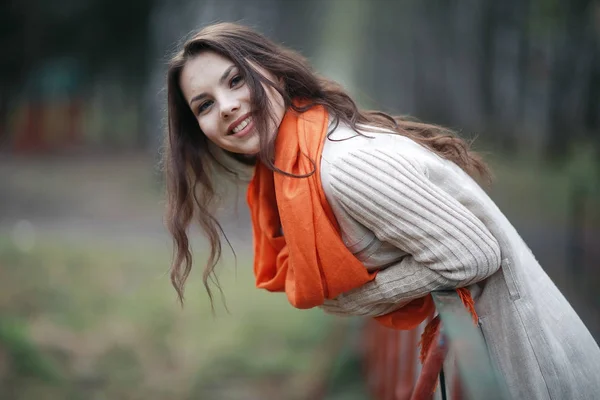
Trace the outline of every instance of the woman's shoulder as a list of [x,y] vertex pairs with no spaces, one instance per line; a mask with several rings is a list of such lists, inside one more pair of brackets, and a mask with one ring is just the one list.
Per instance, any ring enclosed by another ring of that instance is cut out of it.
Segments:
[[412,179],[426,179],[446,188],[456,188],[477,185],[460,167],[410,138],[394,132],[385,132],[378,128],[366,127],[360,127],[358,132],[347,125],[340,123],[335,129],[331,130],[324,143],[320,166],[320,175],[323,185],[326,187],[339,176],[351,176],[355,179],[370,181],[377,181],[390,182],[401,175],[410,175]]
[[438,158],[435,154],[413,140],[400,134],[377,127],[367,126],[360,126],[355,130],[346,124],[340,121],[336,126],[334,122],[330,123],[330,130],[325,140],[322,155],[322,163],[324,169],[340,163],[345,159],[352,156],[358,152],[363,153],[373,153],[382,152],[402,157],[419,162],[431,157]]

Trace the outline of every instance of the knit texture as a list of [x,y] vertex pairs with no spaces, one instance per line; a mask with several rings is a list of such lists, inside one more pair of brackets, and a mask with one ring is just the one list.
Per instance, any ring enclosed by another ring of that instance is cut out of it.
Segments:
[[[326,303],[327,312],[336,313],[336,304],[340,306],[339,314],[372,315],[372,310],[383,302],[400,307],[435,290],[461,288],[483,279],[492,274],[500,264],[500,252],[498,243],[481,221],[451,196],[429,181],[425,168],[405,154],[381,148],[370,148],[361,150],[354,150],[338,158],[330,169],[332,193],[348,214],[375,234],[380,241],[389,243],[408,253],[400,262],[401,267],[387,268],[380,271],[375,279],[359,289],[342,294],[335,302]],[[390,311],[388,307],[382,314]]]
[[[344,242],[370,271],[381,270],[373,281],[325,302],[321,307],[325,311],[345,315],[381,316],[433,290],[468,287],[473,295],[481,329],[493,362],[508,384],[511,398],[544,400],[557,399],[595,400],[600,392],[600,348],[577,314],[542,268],[523,239],[497,206],[479,185],[452,163],[442,159],[408,138],[393,134],[371,134],[360,136],[347,127],[339,126],[323,147],[322,180],[325,193],[340,226]],[[382,336],[371,337],[369,347],[377,359],[393,358],[398,349],[396,339],[400,337],[405,357],[399,355],[398,366],[414,365],[416,354],[404,351],[411,346],[417,351],[416,340],[422,329],[383,335],[395,344],[391,347],[382,345]],[[412,374],[405,378],[399,369],[398,381],[410,382]],[[428,233],[414,236],[406,232],[414,229]],[[395,371],[386,364],[382,368],[386,375]],[[423,191],[427,197],[414,195]]]

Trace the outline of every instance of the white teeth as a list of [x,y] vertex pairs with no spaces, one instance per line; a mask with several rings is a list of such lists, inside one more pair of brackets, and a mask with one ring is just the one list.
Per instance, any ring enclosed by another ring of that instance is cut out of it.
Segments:
[[245,119],[239,124],[234,128],[232,130],[233,133],[236,133],[240,131],[246,127],[251,121],[252,117],[248,117]]

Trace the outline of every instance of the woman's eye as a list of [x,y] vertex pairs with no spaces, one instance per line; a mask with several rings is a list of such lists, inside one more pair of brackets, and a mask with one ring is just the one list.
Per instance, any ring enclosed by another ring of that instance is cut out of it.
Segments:
[[198,114],[199,114],[205,111],[211,104],[212,106],[212,100],[208,100],[204,102],[198,107]]
[[243,79],[241,75],[237,75],[233,77],[230,83],[230,86],[233,87],[234,87],[240,84],[243,80]]

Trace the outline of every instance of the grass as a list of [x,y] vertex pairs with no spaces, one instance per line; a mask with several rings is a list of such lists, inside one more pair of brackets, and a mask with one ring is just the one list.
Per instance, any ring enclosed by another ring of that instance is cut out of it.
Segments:
[[220,279],[226,295],[229,314],[217,299],[217,315],[213,316],[203,287],[195,274],[187,289],[187,301],[184,309],[179,308],[165,272],[171,253],[160,246],[122,246],[114,244],[71,241],[49,237],[40,238],[30,252],[19,251],[8,235],[0,236],[0,262],[4,276],[0,284],[1,322],[11,318],[28,327],[23,332],[39,350],[43,363],[50,365],[60,379],[51,382],[4,375],[11,398],[16,400],[36,398],[37,390],[43,390],[45,399],[86,398],[202,399],[207,398],[297,398],[292,396],[314,371],[316,352],[334,320],[318,310],[301,311],[293,309],[282,294],[272,294],[254,289],[250,264],[240,263],[236,271],[228,265],[221,269]]
[[[46,399],[176,399],[301,399],[323,371],[333,326],[341,321],[327,316],[319,310],[294,310],[284,296],[255,289],[249,254],[240,253],[237,271],[229,255],[219,269],[229,313],[216,295],[214,317],[197,269],[191,275],[185,308],[180,309],[166,273],[172,249],[145,228],[160,230],[161,194],[157,192],[151,162],[147,158],[126,156],[72,160],[0,160],[0,178],[5,185],[0,197],[3,207],[0,223],[0,397],[15,400]],[[569,218],[570,194],[576,179],[596,183],[590,171],[598,170],[581,162],[572,168],[550,168],[525,159],[498,158],[490,160],[497,179],[490,193],[513,222],[538,224],[540,229],[562,230]],[[345,353],[337,359],[327,400],[365,399],[356,356],[346,346]],[[600,226],[598,186],[589,194],[585,216],[591,229]],[[245,239],[246,229],[233,216],[227,222]],[[13,220],[31,220],[31,226],[26,224],[11,230]],[[197,260],[202,260],[202,245],[194,253]],[[125,232],[112,232],[118,229],[131,229]],[[563,268],[562,258],[555,262]],[[36,240],[30,238],[33,228]]]

